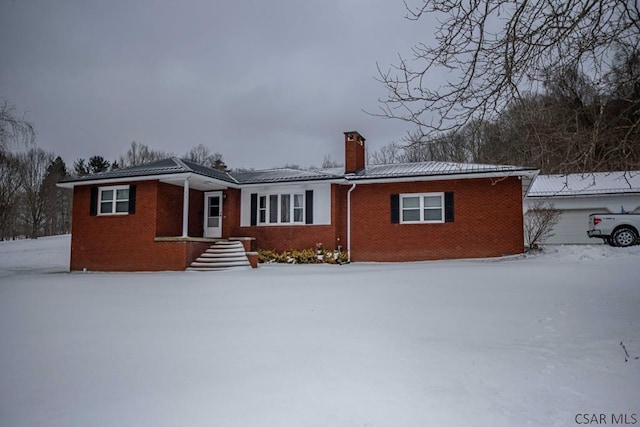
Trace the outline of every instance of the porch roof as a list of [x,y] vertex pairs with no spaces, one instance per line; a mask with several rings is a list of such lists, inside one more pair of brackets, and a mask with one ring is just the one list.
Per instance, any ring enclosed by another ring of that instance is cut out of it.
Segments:
[[191,175],[195,175],[205,179],[205,181],[210,181],[235,187],[239,183],[229,173],[203,166],[187,160],[183,160],[176,157],[172,157],[154,162],[141,165],[124,168],[83,176],[61,181],[59,184],[62,187],[72,187],[76,185],[81,185],[86,183],[99,182],[119,181],[134,178],[157,178],[164,181],[170,182],[175,178],[182,178]]

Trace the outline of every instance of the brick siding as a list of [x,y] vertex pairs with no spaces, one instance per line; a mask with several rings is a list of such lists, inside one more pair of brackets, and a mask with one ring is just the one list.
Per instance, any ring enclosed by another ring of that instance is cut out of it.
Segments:
[[[520,253],[524,251],[521,182],[515,177],[501,180],[475,179],[397,183],[359,184],[351,194],[351,255],[353,261],[408,261],[453,258],[491,257]],[[208,242],[156,242],[155,238],[182,235],[182,187],[151,181],[130,182],[137,185],[136,212],[131,215],[90,216],[89,211],[91,186],[76,186],[74,190],[71,259],[71,270],[124,271],[182,270],[208,247]],[[346,195],[350,186],[333,184],[331,188],[331,225],[262,226],[240,227],[240,190],[226,189],[223,204],[223,237],[255,237],[257,248],[281,251],[296,249],[313,248],[320,242],[329,250],[342,246],[346,251]],[[424,192],[454,192],[454,222],[437,224],[392,224],[390,218],[390,194]],[[203,191],[190,190],[189,236],[201,237],[203,232],[204,198]]]
[[[353,261],[407,261],[458,258],[493,257],[524,252],[521,183],[516,176],[502,180],[476,179],[359,185],[351,194],[352,213],[351,220],[351,256]],[[454,192],[454,222],[433,224],[392,224],[390,218],[390,195],[395,193]]]
[[[84,269],[99,271],[148,271],[183,270],[208,247],[210,243],[194,242],[155,242],[156,237],[180,236],[182,232],[182,188],[153,181],[130,182],[137,185],[136,212],[131,215],[119,215],[91,216],[89,212],[91,186],[78,186],[74,188],[71,257],[71,270],[76,271]],[[203,196],[201,192],[193,190],[190,194],[190,232],[202,234],[202,220],[198,220],[198,216],[202,217]]]

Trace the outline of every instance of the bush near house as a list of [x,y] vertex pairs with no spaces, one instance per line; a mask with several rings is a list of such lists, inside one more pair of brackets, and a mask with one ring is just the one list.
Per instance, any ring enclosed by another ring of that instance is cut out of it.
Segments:
[[348,262],[348,254],[345,252],[339,252],[322,249],[310,249],[295,250],[285,251],[281,253],[271,250],[258,249],[258,263],[277,263],[300,264],[318,264],[322,263],[335,264],[343,264]]
[[524,220],[525,234],[530,250],[535,250],[539,249],[539,244],[544,243],[544,241],[553,235],[552,230],[558,223],[561,212],[555,208],[553,203],[536,202],[524,215]]

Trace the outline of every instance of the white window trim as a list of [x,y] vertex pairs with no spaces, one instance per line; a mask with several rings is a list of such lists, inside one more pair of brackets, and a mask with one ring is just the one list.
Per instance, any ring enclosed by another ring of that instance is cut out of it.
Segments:
[[[400,194],[399,208],[400,224],[417,224],[440,223],[445,223],[445,192],[432,192],[430,193],[410,193]],[[424,210],[429,209],[436,210],[437,208],[424,208],[424,197],[433,197],[438,195],[441,199],[441,207],[440,205],[441,216],[441,220],[424,220]],[[404,210],[414,210],[419,208],[420,218],[421,219],[413,221],[405,221],[403,214]],[[405,209],[403,206],[403,200],[406,198],[414,198],[418,197],[420,202],[418,207]]]
[[[97,215],[101,216],[118,215],[129,215],[129,209],[125,212],[116,212],[117,194],[117,190],[121,190],[126,189],[130,191],[130,185],[121,185],[117,186],[108,186],[98,187]],[[111,212],[102,212],[102,195],[103,191],[108,191],[113,190],[114,197],[111,203]],[[129,197],[126,199],[128,203],[130,199],[130,192]],[[125,201],[123,199],[119,201]]]
[[[274,192],[270,193],[258,193],[257,221],[257,225],[264,226],[294,226],[305,225],[306,211],[305,192]],[[282,195],[290,195],[289,208],[289,222],[282,222]],[[270,222],[271,209],[270,200],[271,196],[277,196],[277,203],[276,222]],[[302,207],[295,207],[295,195],[301,196],[302,203]],[[294,221],[296,208],[302,212],[300,221]],[[260,201],[262,197],[265,197],[265,208],[260,208]],[[260,212],[265,211],[265,221],[261,221]]]

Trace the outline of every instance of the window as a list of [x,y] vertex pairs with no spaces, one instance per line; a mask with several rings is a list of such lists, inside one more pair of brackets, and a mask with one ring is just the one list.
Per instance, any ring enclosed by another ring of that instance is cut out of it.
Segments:
[[278,221],[278,195],[270,195],[269,198],[269,223],[277,223]]
[[120,186],[100,187],[98,190],[98,215],[128,214],[130,210],[129,206],[130,198],[130,186],[126,185],[124,186]]
[[400,206],[401,210],[400,223],[439,223],[444,222],[444,193],[422,193],[420,194],[406,194],[400,195]]
[[301,194],[298,194],[294,195],[294,206],[293,210],[294,214],[294,222],[303,222],[303,216],[304,218],[303,212],[304,208],[303,207],[303,195]]
[[267,195],[260,195],[258,198],[258,223],[263,224],[285,224],[304,223],[304,194],[271,194]]
[[280,223],[289,223],[291,216],[291,194],[282,194],[280,197],[281,216]]
[[266,196],[260,196],[259,201],[259,222],[261,223],[265,223],[266,221],[266,214],[267,210],[266,203]]

